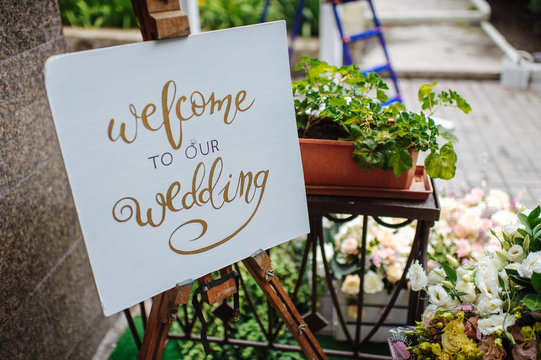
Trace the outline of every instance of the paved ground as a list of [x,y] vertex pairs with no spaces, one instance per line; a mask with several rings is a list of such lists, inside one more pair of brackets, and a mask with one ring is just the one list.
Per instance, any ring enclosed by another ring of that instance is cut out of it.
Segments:
[[[541,127],[541,91],[511,89],[502,87],[499,81],[504,53],[496,43],[481,27],[483,16],[473,5],[483,5],[482,1],[474,0],[375,0],[375,7],[384,22],[384,32],[393,65],[399,76],[401,90],[407,107],[413,110],[417,107],[417,90],[420,85],[438,80],[440,90],[450,88],[459,92],[472,105],[473,111],[467,117],[455,109],[443,109],[436,116],[454,121],[456,133],[461,140],[456,149],[459,158],[456,178],[450,181],[438,181],[439,188],[457,191],[473,186],[502,189],[515,196],[523,186],[527,190],[522,202],[529,207],[537,206],[541,201],[541,163],[539,159]],[[355,48],[354,61],[362,67],[370,67],[384,60],[379,42],[371,41]],[[435,23],[431,19],[411,21],[412,18],[422,18],[421,14],[445,10],[446,21]],[[455,17],[459,19],[472,15],[473,20],[468,23],[449,20]]]
[[[449,181],[438,181],[440,191],[447,189],[457,191],[473,186],[486,186],[486,188],[499,188],[514,196],[524,187],[527,191],[523,198],[523,203],[530,208],[541,204],[541,163],[539,155],[541,148],[540,140],[541,130],[541,95],[533,90],[513,90],[502,87],[498,81],[458,80],[442,80],[437,84],[440,89],[453,88],[468,100],[473,109],[467,116],[454,109],[443,109],[437,116],[455,122],[455,132],[461,141],[455,146],[459,158],[456,177]],[[400,83],[407,107],[413,110],[417,107],[417,88],[428,81],[416,80],[404,80]]]

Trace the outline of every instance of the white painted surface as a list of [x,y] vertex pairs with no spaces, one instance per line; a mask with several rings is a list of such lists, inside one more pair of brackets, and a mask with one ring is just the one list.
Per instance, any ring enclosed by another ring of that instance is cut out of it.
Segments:
[[[170,288],[184,280],[201,276],[247,257],[260,248],[266,249],[306,233],[309,229],[305,194],[295,121],[288,61],[285,21],[192,35],[185,38],[142,43],[57,56],[48,60],[45,71],[47,92],[56,129],[98,290],[106,316],[112,314]],[[191,117],[190,95],[202,105],[201,93],[207,103],[212,92],[217,100],[232,94],[231,111],[226,115],[226,101],[221,109],[216,105],[212,114],[209,104],[201,116]],[[236,193],[241,172],[246,175],[243,194]],[[125,136],[131,143],[117,139],[121,124],[125,124]],[[173,209],[184,208],[178,212],[161,205],[169,194]],[[147,126],[158,131],[147,130],[141,117],[145,106],[148,114]],[[142,208],[141,225],[136,222],[136,201]],[[163,123],[171,124],[172,141],[168,139]],[[146,225],[149,207],[156,226]],[[179,103],[181,116],[189,120],[179,121],[175,112]],[[111,135],[107,135],[111,120],[114,119]],[[199,204],[193,204],[191,192],[195,194]],[[206,231],[199,239],[191,241],[200,235],[206,224]],[[197,156],[191,158],[195,152],[192,144],[199,149]],[[240,110],[235,112],[236,97]],[[223,200],[227,191],[229,203]],[[169,112],[169,122],[163,116]],[[185,255],[181,251],[198,253]]]

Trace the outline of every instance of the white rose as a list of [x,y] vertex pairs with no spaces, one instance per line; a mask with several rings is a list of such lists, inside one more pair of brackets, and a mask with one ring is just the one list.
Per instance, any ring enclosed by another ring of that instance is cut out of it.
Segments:
[[524,252],[522,246],[515,244],[507,251],[507,257],[510,262],[520,262],[522,261],[524,256]]
[[358,275],[354,274],[355,275],[347,275],[342,284],[341,291],[349,295],[350,295],[354,296],[358,294],[360,289],[360,278]]
[[449,295],[441,285],[436,285],[428,287],[427,292],[429,296],[429,299],[430,303],[442,308],[447,306],[447,305],[451,303],[451,298]]
[[384,285],[383,281],[382,276],[381,276],[372,271],[369,271],[365,274],[364,279],[364,292],[368,294],[373,294],[381,291],[384,289]]
[[458,223],[455,228],[455,232],[462,237],[475,236],[482,228],[482,209],[478,207],[468,208],[464,211],[463,215],[459,218]]
[[395,263],[386,269],[386,277],[390,282],[394,284],[400,280],[404,271],[404,265],[403,265],[399,263]]
[[487,205],[490,209],[504,209],[509,207],[510,205],[510,199],[509,195],[505,192],[501,190],[495,189],[491,189],[488,195],[485,199],[485,201]]
[[441,212],[440,219],[444,220],[445,219],[453,212],[457,209],[458,205],[456,199],[451,197],[442,197],[440,200],[440,206]]
[[511,326],[515,324],[515,319],[513,315],[507,314],[501,314],[497,315],[493,315],[488,318],[484,319],[479,319],[477,324],[479,329],[483,335],[489,335],[499,330],[505,330]]
[[495,223],[495,224],[501,227],[503,227],[511,225],[515,225],[517,222],[517,218],[516,214],[508,210],[500,210],[496,212],[489,218]]
[[520,268],[518,269],[519,275],[523,277],[530,278],[534,272],[541,273],[541,251],[537,251],[539,252],[534,252],[530,253],[522,263]]
[[482,295],[479,298],[477,306],[478,309],[481,314],[499,314],[503,312],[503,308],[504,302],[499,298],[493,298]]
[[424,288],[428,282],[428,278],[423,268],[417,260],[411,265],[409,271],[408,269],[407,277],[410,281],[412,290],[414,291],[418,291]]
[[457,281],[455,288],[458,292],[462,292],[467,294],[465,295],[460,296],[460,300],[464,303],[474,303],[477,297],[477,295],[475,291],[475,285],[471,282]]

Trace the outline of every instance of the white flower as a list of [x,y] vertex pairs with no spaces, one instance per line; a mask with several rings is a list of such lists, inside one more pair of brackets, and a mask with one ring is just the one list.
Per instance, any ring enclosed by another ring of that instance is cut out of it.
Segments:
[[410,279],[411,287],[413,291],[418,291],[424,288],[428,282],[428,278],[423,268],[417,259],[414,264],[411,265],[409,270],[407,274],[407,279]]
[[485,199],[485,201],[487,205],[490,209],[504,209],[509,207],[510,205],[510,199],[509,195],[505,192],[501,190],[495,189],[491,189],[488,195]]
[[455,198],[449,197],[442,197],[440,200],[440,206],[441,210],[440,217],[442,220],[446,219],[449,215],[457,209],[458,205],[458,204]]
[[448,304],[450,304],[452,299],[449,295],[441,285],[436,285],[428,287],[427,292],[429,296],[429,302],[439,307],[447,307]]
[[460,296],[460,300],[465,303],[474,303],[477,297],[477,295],[475,291],[475,285],[471,282],[457,281],[455,288],[458,292],[462,292],[467,294],[465,295]]
[[507,257],[510,262],[520,262],[523,260],[524,252],[522,246],[515,244],[507,251]]
[[469,270],[463,267],[460,267],[456,269],[457,277],[458,281],[468,282],[472,282],[473,280],[472,272]]
[[428,318],[433,316],[438,308],[437,306],[433,304],[429,304],[425,309],[422,315],[422,319],[424,320],[428,320]]
[[368,294],[373,294],[382,291],[384,288],[384,284],[382,280],[383,280],[381,275],[379,275],[374,272],[370,270],[365,274],[364,279],[364,292]]
[[541,251],[539,251],[530,253],[522,263],[520,268],[518,270],[519,275],[523,277],[530,278],[534,272],[541,273]]
[[466,238],[471,236],[475,236],[482,228],[483,222],[482,217],[482,213],[483,209],[479,206],[475,207],[467,208],[459,219],[457,224],[455,227],[455,232],[457,236]]
[[478,309],[481,314],[499,314],[503,312],[503,308],[504,302],[499,298],[493,298],[482,295],[479,298],[477,306]]
[[356,274],[352,274],[354,275],[347,275],[342,284],[341,291],[349,295],[350,295],[354,296],[358,294],[360,289],[360,277]]
[[500,210],[496,212],[489,218],[491,219],[495,224],[501,227],[510,226],[515,225],[517,222],[517,217],[515,213],[511,211],[507,210]]
[[513,315],[507,314],[501,314],[497,315],[494,315],[488,318],[484,319],[479,319],[477,324],[479,329],[483,335],[489,335],[499,330],[505,330],[511,326],[515,324],[515,319]]
[[[488,281],[476,284],[478,289],[480,290],[483,295],[489,298],[499,298],[499,295],[502,289],[499,285],[498,281],[494,281]],[[497,272],[496,275],[497,277]]]
[[440,268],[435,268],[429,272],[428,275],[428,279],[427,284],[429,285],[433,285],[440,284],[446,277],[444,270]]

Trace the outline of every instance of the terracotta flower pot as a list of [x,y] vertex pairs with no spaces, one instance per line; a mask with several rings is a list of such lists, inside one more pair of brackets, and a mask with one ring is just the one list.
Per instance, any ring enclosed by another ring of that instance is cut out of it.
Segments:
[[405,171],[400,177],[396,178],[391,170],[374,169],[367,172],[363,170],[353,161],[352,156],[354,145],[352,141],[344,141],[313,139],[301,138],[299,140],[305,181],[306,185],[331,186],[353,186],[375,188],[383,188],[408,189],[411,185],[414,177],[418,152],[412,152],[413,166],[409,171]]

